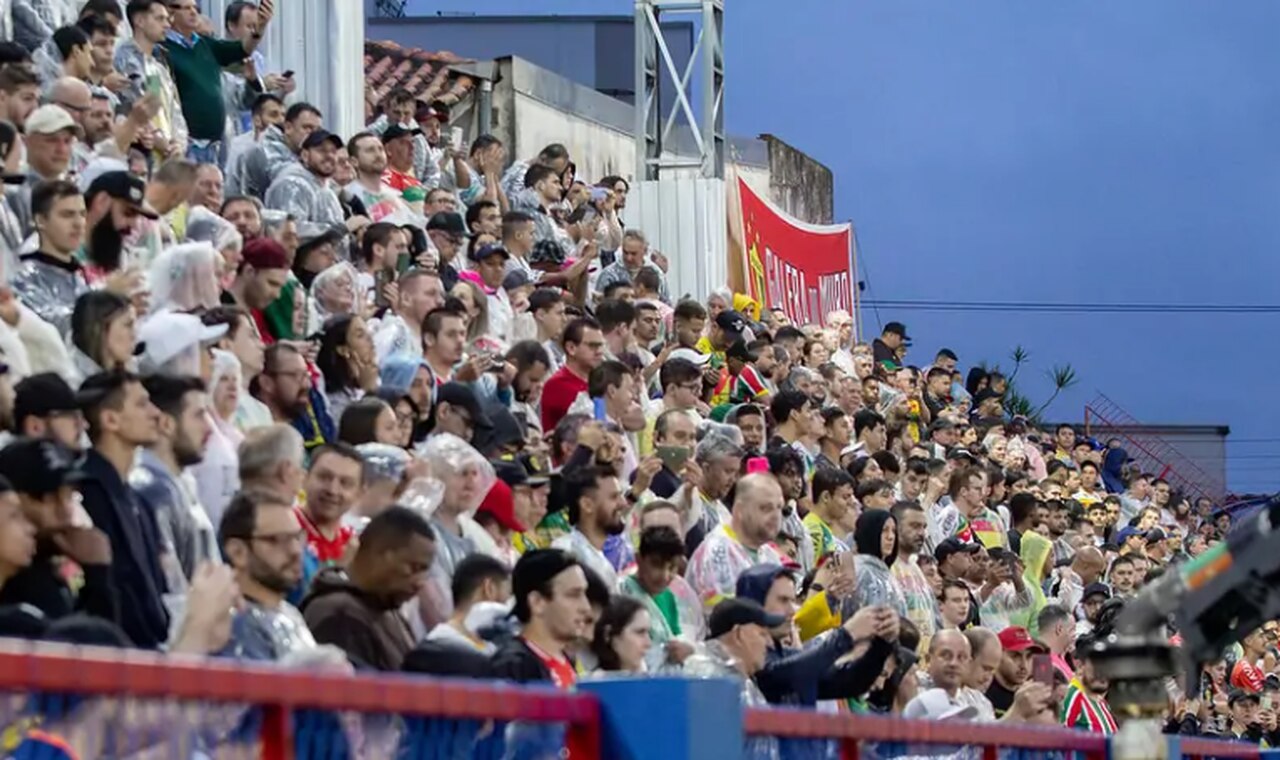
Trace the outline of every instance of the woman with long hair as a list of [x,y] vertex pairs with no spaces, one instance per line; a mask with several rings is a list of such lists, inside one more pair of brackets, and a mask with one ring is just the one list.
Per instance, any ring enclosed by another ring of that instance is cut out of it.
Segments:
[[399,445],[401,434],[397,418],[391,406],[378,397],[367,397],[354,402],[347,406],[341,416],[338,431],[338,439],[344,443],[355,445],[370,443],[379,443],[395,446]]
[[633,597],[615,593],[611,598],[596,624],[590,647],[598,662],[598,671],[632,674],[645,672],[645,657],[651,645],[649,612],[641,601]]
[[76,387],[88,376],[105,371],[132,368],[137,346],[135,313],[129,299],[108,290],[95,290],[83,294],[76,300],[71,317],[71,343],[72,377],[68,378],[72,386]]
[[334,317],[326,322],[320,336],[320,344],[315,363],[324,380],[324,388],[331,416],[340,418],[346,406],[378,388],[379,376],[373,339],[362,317],[348,314]]
[[905,599],[890,571],[890,567],[896,559],[897,543],[896,521],[889,511],[880,509],[867,509],[857,518],[854,537],[857,556],[854,563],[855,571],[855,587],[853,598],[856,608],[878,605],[889,605],[900,617],[906,617],[907,611]]

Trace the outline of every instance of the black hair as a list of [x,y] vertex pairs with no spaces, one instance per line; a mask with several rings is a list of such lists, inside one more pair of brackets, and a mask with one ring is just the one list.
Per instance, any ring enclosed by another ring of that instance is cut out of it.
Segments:
[[126,370],[117,369],[110,371],[97,373],[86,378],[79,389],[79,397],[84,400],[82,408],[87,425],[89,439],[95,443],[101,435],[101,414],[103,410],[121,411],[126,385],[139,382],[139,376]]
[[[623,288],[631,288],[633,285],[630,279],[616,279],[607,283],[602,291],[602,295],[605,299],[627,304],[629,307],[631,304],[623,300],[619,300],[616,293]],[[599,309],[597,308],[597,316],[600,316]]]
[[1039,504],[1039,502],[1033,494],[1027,492],[1023,492],[1014,495],[1009,501],[1008,506],[1011,521],[1013,525],[1018,525],[1031,516]]
[[387,246],[393,234],[401,234],[403,230],[398,226],[389,222],[376,222],[366,228],[361,242],[360,257],[367,265],[373,261],[374,246]]
[[274,103],[284,106],[283,101],[278,95],[269,92],[265,92],[258,95],[253,102],[251,109],[252,115],[259,115],[267,104]]
[[645,609],[645,604],[633,597],[619,594],[610,598],[595,626],[591,643],[591,651],[596,656],[600,669],[607,672],[620,670],[622,665],[612,645],[612,640],[619,635],[634,620],[638,613]]
[[958,357],[950,348],[941,348],[938,352],[935,359],[943,359],[943,358],[954,361],[958,361]]
[[637,287],[641,287],[648,291],[656,292],[660,290],[662,285],[662,276],[658,269],[648,265],[644,265],[632,278],[633,284]]
[[611,590],[600,575],[589,567],[583,564],[582,569],[587,581],[586,595],[590,606],[603,608],[608,605],[612,595]]
[[625,301],[616,299],[607,299],[600,302],[595,309],[595,314],[603,332],[608,333],[620,326],[631,324],[635,318],[635,309],[633,305]]
[[596,187],[601,187],[613,190],[619,182],[625,184],[629,192],[630,188],[630,183],[623,177],[616,175],[609,175],[599,180]]
[[486,580],[501,582],[511,577],[511,570],[504,562],[479,552],[464,557],[454,568],[451,584],[451,593],[455,606],[462,604],[471,598],[482,586]]
[[139,15],[147,13],[151,11],[152,7],[158,4],[163,5],[167,4],[161,0],[130,0],[127,5],[125,10],[126,18],[131,26],[135,26],[135,17]]
[[695,300],[690,298],[686,298],[678,302],[673,311],[673,319],[683,321],[694,319],[708,319],[708,313],[706,309],[702,304]]
[[816,469],[812,482],[812,500],[815,504],[820,501],[821,497],[827,493],[833,493],[846,486],[853,487],[854,481],[851,475],[843,470],[831,467],[821,466]]
[[74,183],[64,180],[50,180],[40,182],[33,188],[31,198],[31,207],[33,216],[48,216],[55,202],[62,199],[82,195],[81,191]]
[[683,540],[677,532],[668,526],[651,526],[641,532],[637,553],[638,557],[650,557],[658,560],[667,561],[685,556],[685,545]]
[[313,114],[319,118],[323,118],[321,111],[315,106],[306,102],[298,102],[289,107],[285,114],[285,121],[290,123],[294,122],[303,115],[309,113]]
[[812,403],[810,397],[798,390],[788,389],[782,391],[775,395],[770,404],[770,409],[775,422],[780,425],[789,421],[793,413],[800,411],[804,407]]
[[[103,15],[91,14],[82,16],[74,25],[86,35],[86,39],[90,40],[95,33],[100,33],[112,38],[116,37],[116,25]],[[115,11],[116,15],[119,15],[118,5]]]
[[437,539],[430,523],[418,511],[397,505],[389,508],[372,518],[360,535],[360,541],[357,555],[368,553],[377,555],[384,552],[397,550],[406,547],[414,536],[419,536],[433,542]]
[[777,476],[789,469],[796,469],[802,476],[805,472],[804,460],[800,453],[790,446],[776,446],[768,449],[765,453],[770,472]]
[[891,452],[887,450],[881,450],[871,455],[871,457],[880,467],[884,474],[900,475],[902,469],[901,465],[897,457]]
[[696,380],[700,382],[702,378],[702,371],[691,362],[685,359],[671,359],[662,365],[659,371],[659,384],[664,393],[673,385],[690,383]]
[[89,36],[79,27],[75,25],[68,25],[56,29],[51,37],[63,60],[69,59],[75,48],[90,45]]
[[524,176],[524,184],[526,188],[533,188],[539,183],[549,178],[558,176],[557,172],[550,167],[543,164],[532,164],[526,172]]
[[494,145],[501,145],[503,141],[491,134],[481,134],[474,139],[469,149],[468,155],[473,156],[477,153]]
[[482,199],[472,204],[467,208],[465,216],[465,222],[468,229],[479,222],[481,213],[485,208],[500,208],[497,202],[486,199]]
[[798,339],[802,341],[806,340],[805,334],[799,329],[792,325],[785,325],[776,331],[774,338],[775,342],[780,342],[786,340]]
[[241,18],[246,10],[257,10],[256,3],[245,0],[235,0],[226,7],[224,15],[225,26],[229,27],[240,22]]
[[594,493],[599,487],[599,481],[606,477],[612,477],[611,471],[599,466],[592,465],[587,467],[577,468],[572,472],[563,473],[562,484],[567,513],[567,518],[570,524],[576,526],[580,519],[580,501],[582,497]]
[[188,393],[205,391],[205,383],[199,377],[162,374],[153,374],[142,378],[142,384],[149,394],[151,402],[165,415],[176,418],[181,416],[185,407],[185,399]]
[[539,154],[540,161],[549,161],[569,158],[569,153],[567,149],[563,144],[557,143],[552,143],[544,147]]
[[443,326],[444,320],[452,318],[463,319],[462,315],[458,310],[449,308],[447,302],[445,306],[437,308],[428,313],[424,319],[422,329],[424,335],[438,336]]
[[860,503],[866,498],[887,489],[891,488],[891,484],[885,480],[877,478],[873,478],[859,483],[855,486],[855,496]]
[[387,402],[375,396],[369,396],[350,403],[344,410],[339,421],[338,440],[352,446],[376,442],[376,424],[378,416],[384,411],[392,408]]
[[329,453],[341,458],[356,462],[360,465],[361,477],[363,482],[363,471],[364,459],[357,449],[352,445],[342,441],[333,441],[321,445],[311,452],[308,471],[314,469],[322,458]]
[[562,341],[565,346],[571,343],[579,346],[582,342],[584,337],[584,332],[589,329],[601,330],[600,324],[595,320],[589,317],[579,317],[572,320],[566,325]]
[[242,491],[234,494],[223,513],[218,529],[218,544],[225,549],[228,542],[233,539],[249,540],[255,532],[257,511],[266,505],[277,506],[292,509],[292,504],[273,493],[265,491]]
[[854,431],[855,439],[860,437],[864,430],[873,429],[878,426],[886,423],[885,418],[881,415],[873,410],[864,408],[858,411],[854,416]]
[[518,342],[511,346],[505,357],[507,361],[515,366],[518,371],[530,368],[536,364],[542,364],[550,369],[551,360],[546,348],[535,340],[527,339]]

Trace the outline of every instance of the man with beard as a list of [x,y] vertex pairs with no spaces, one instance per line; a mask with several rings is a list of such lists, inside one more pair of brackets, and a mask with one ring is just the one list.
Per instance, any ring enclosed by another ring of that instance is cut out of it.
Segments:
[[1109,681],[1098,673],[1094,652],[1095,640],[1091,637],[1084,637],[1076,643],[1075,656],[1078,670],[1076,679],[1070,683],[1062,708],[1062,723],[1069,727],[1109,735],[1116,733],[1117,725],[1106,701],[1106,693],[1109,687]]
[[405,656],[414,646],[414,637],[407,622],[398,610],[422,590],[436,554],[435,532],[425,518],[409,508],[394,506],[372,519],[362,533],[359,546],[347,570],[337,567],[327,568],[316,577],[300,609],[318,643],[338,645],[357,667],[387,671],[399,669]]
[[[245,193],[245,175],[249,157],[261,143],[268,130],[273,127],[278,128],[284,123],[286,114],[284,103],[280,96],[273,93],[261,93],[255,100],[250,111],[252,128],[244,133],[232,138],[229,144],[226,162],[226,188],[228,193],[237,194]],[[291,161],[293,153],[285,146],[285,151]]]
[[316,643],[300,612],[286,601],[287,594],[302,581],[305,535],[289,501],[268,492],[240,492],[233,497],[224,513],[219,529],[219,540],[225,557],[235,572],[236,581],[244,602],[233,618],[231,640],[224,654],[252,660],[277,661],[290,654],[315,648]]
[[597,466],[591,466],[565,475],[564,492],[571,532],[556,539],[551,546],[567,552],[578,559],[583,565],[601,577],[610,589],[617,588],[617,572],[604,554],[605,541],[611,536],[620,535],[625,529],[624,518],[628,508],[617,478],[613,472]]
[[156,649],[169,638],[169,615],[161,596],[169,589],[163,566],[154,513],[144,508],[135,492],[126,483],[138,447],[154,445],[160,436],[160,412],[151,401],[148,392],[136,375],[120,370],[89,376],[80,388],[91,447],[82,466],[85,478],[80,485],[82,503],[94,526],[106,533],[111,543],[111,581],[121,599],[121,627],[138,648]]
[[220,216],[232,224],[241,235],[246,243],[260,236],[263,230],[261,202],[254,198],[247,196],[228,195],[222,203],[218,212]]
[[277,298],[288,279],[289,271],[289,258],[282,244],[268,238],[258,238],[246,243],[242,251],[242,259],[235,277],[227,293],[235,304],[247,310],[252,316],[259,335],[265,342],[269,335],[260,313]]
[[322,565],[336,564],[346,568],[351,558],[351,552],[360,542],[354,541],[355,531],[343,522],[343,517],[356,503],[362,486],[363,460],[359,452],[347,444],[336,442],[322,446],[314,453],[304,484],[304,500],[296,509],[296,515],[305,532],[308,545]]
[[563,242],[558,238],[556,225],[549,213],[548,209],[560,202],[563,192],[560,174],[549,165],[535,164],[529,168],[524,178],[525,189],[517,196],[511,196],[513,210],[522,211],[533,217],[535,226],[534,237],[536,241],[550,240],[559,244],[564,248]]
[[344,212],[330,180],[337,169],[337,154],[345,145],[339,137],[323,129],[318,129],[310,134],[301,144],[300,163],[289,164],[276,175],[265,194],[264,201],[267,208],[281,210],[291,215],[303,226],[309,223],[321,227],[336,227],[344,224]]
[[388,164],[388,156],[382,140],[373,132],[360,132],[347,141],[347,150],[355,170],[355,179],[348,184],[345,189],[351,196],[361,201],[366,209],[371,209],[380,202],[389,201],[402,205],[399,193],[382,180]]
[[145,378],[143,385],[160,414],[159,436],[141,451],[138,462],[130,474],[129,483],[156,521],[162,546],[172,547],[172,554],[165,550],[164,556],[177,558],[179,568],[165,567],[166,576],[173,578],[177,572],[188,583],[201,563],[220,559],[215,532],[206,512],[199,502],[194,478],[187,468],[200,462],[210,431],[205,402],[205,386],[198,377],[157,374]]
[[[545,348],[535,340],[524,340],[514,344],[507,352],[506,359],[508,367],[514,367],[515,375],[510,385],[513,396],[510,406],[512,413],[522,420],[526,429],[540,435],[540,415],[537,408],[542,386],[550,372],[551,361]],[[504,376],[486,372],[485,378],[496,378],[495,386],[500,386]],[[487,383],[487,379],[480,382]]]
[[277,342],[266,349],[264,357],[264,369],[257,379],[256,387],[252,389],[256,398],[268,407],[275,422],[290,423],[306,411],[309,400],[310,378],[305,359],[295,346]]
[[148,202],[149,188],[145,181],[125,171],[112,170],[103,173],[93,180],[85,193],[86,219],[89,235],[84,252],[85,257],[97,275],[106,276],[121,270],[126,263],[124,259],[124,241],[137,227],[142,217],[152,220],[158,220],[161,214]]
[[922,641],[927,642],[935,632],[937,616],[936,599],[926,577],[914,560],[916,555],[922,551],[927,530],[927,520],[923,510],[916,502],[904,501],[894,505],[892,511],[897,524],[898,538],[896,545],[897,559],[891,567],[891,573],[902,591],[907,607],[907,617],[918,628]]
[[728,521],[718,524],[692,554],[686,578],[709,610],[722,598],[735,594],[737,576],[750,567],[762,564],[784,564],[783,556],[774,544],[781,526],[784,500],[782,489],[775,477],[767,473],[754,473],[741,478],[728,490],[730,515]]

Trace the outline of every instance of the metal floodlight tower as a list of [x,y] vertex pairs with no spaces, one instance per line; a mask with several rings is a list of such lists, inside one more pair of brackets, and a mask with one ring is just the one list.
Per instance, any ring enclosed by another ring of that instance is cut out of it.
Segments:
[[[640,181],[670,178],[674,170],[698,169],[698,176],[708,179],[723,179],[725,167],[725,136],[723,122],[724,57],[723,52],[723,0],[635,0],[636,140],[637,166],[635,179]],[[681,72],[676,64],[661,25],[663,19],[674,15],[700,16],[697,35],[687,66]],[[691,130],[697,153],[696,158],[664,155],[671,132],[681,115]],[[674,87],[675,103],[664,124],[661,112],[660,87]],[[691,81],[696,70],[700,72],[700,110],[694,112]],[[662,82],[664,69],[670,80]]]

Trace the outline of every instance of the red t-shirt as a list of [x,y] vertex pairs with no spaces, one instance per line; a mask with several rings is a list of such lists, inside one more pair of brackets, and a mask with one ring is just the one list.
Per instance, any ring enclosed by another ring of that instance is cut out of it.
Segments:
[[543,431],[552,431],[561,419],[566,415],[577,396],[588,391],[588,380],[576,374],[567,365],[562,367],[547,380],[541,393],[541,418]]
[[312,548],[322,565],[326,565],[337,562],[342,556],[349,542],[355,534],[353,529],[345,525],[340,526],[332,539],[323,535],[319,529],[301,507],[294,507],[295,513],[306,533],[308,545]]
[[534,653],[548,670],[554,685],[561,689],[570,689],[576,684],[576,670],[572,661],[565,657],[555,657],[546,652],[527,639],[523,639],[528,648]]
[[1262,671],[1253,664],[1242,658],[1234,664],[1230,677],[1230,683],[1234,686],[1250,693],[1258,693],[1262,691],[1264,684],[1264,677]]

